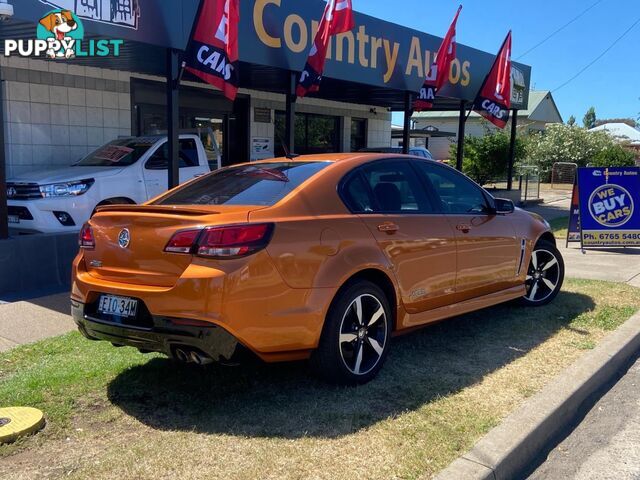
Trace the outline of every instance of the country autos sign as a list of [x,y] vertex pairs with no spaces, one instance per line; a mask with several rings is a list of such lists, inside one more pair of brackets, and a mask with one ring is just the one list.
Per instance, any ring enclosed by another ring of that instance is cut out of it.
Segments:
[[640,167],[626,167],[624,168],[582,168],[578,169],[577,184],[579,207],[579,220],[578,224],[581,231],[582,247],[598,247],[640,246]]
[[[325,77],[405,91],[419,92],[430,72],[434,58],[442,42],[442,38],[414,30],[360,13],[355,12],[355,30],[332,37],[328,47],[327,60],[324,72]],[[242,0],[241,5],[241,25],[240,60],[259,65],[271,66],[291,71],[301,71],[304,67],[308,54],[319,26],[319,19],[326,4],[321,0],[290,1],[282,0]],[[438,94],[444,97],[474,100],[496,57],[491,54],[457,43],[456,58],[451,63],[447,82]],[[527,108],[531,71],[530,66],[514,63],[512,69],[511,108]]]

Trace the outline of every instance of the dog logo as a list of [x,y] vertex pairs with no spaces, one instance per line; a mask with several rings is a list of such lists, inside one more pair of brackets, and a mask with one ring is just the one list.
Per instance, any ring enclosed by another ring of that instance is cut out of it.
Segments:
[[118,237],[118,243],[120,247],[124,249],[128,248],[128,247],[130,243],[130,234],[129,230],[125,228],[125,229],[121,230]]
[[84,36],[84,29],[82,23],[76,15],[71,10],[54,10],[45,15],[39,22],[37,33],[37,38],[48,42],[48,48],[46,52],[47,57],[54,59],[68,59],[76,57],[76,42],[82,40]]

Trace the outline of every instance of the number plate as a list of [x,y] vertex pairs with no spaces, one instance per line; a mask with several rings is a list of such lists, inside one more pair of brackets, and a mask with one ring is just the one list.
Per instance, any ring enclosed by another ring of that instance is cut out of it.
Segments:
[[20,219],[19,216],[15,215],[9,215],[8,218],[8,223],[13,224],[18,224],[20,223]]
[[99,302],[98,311],[103,314],[108,315],[112,315],[131,318],[136,316],[138,301],[135,299],[110,295],[102,295]]

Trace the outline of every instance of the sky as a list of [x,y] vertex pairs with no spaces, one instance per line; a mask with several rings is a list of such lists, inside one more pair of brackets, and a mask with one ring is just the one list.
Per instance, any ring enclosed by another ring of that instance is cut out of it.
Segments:
[[[589,107],[594,106],[599,119],[640,116],[640,23],[635,27],[601,59],[568,85],[556,91],[559,86],[596,58],[636,21],[640,19],[640,0],[601,0],[598,4],[577,20],[548,41],[517,61],[532,65],[532,87],[537,90],[551,90],[564,121],[574,114],[580,124]],[[458,24],[457,42],[496,54],[509,28],[513,31],[513,55],[514,60],[599,0],[535,0],[531,1],[511,0],[468,0],[462,2],[463,8]],[[460,0],[353,0],[355,10],[441,37],[445,34]],[[402,114],[394,115],[394,122],[402,123]]]

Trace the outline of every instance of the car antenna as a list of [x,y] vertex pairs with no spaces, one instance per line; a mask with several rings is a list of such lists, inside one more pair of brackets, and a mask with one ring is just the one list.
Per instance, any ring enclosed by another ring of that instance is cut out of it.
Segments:
[[299,156],[301,155],[290,152],[290,151],[287,145],[282,137],[279,132],[276,131],[276,134],[281,145],[285,153],[285,157],[290,160],[294,160],[296,158],[301,157]]

